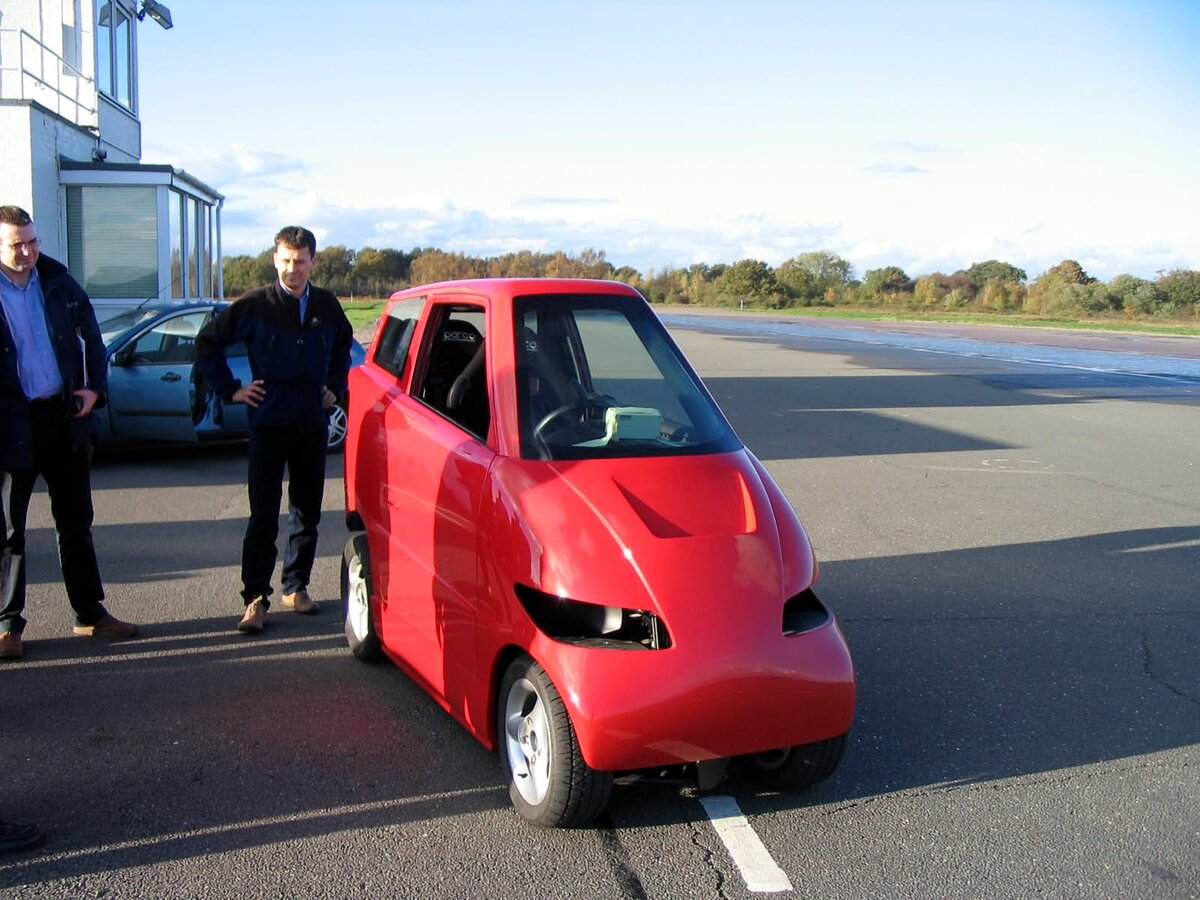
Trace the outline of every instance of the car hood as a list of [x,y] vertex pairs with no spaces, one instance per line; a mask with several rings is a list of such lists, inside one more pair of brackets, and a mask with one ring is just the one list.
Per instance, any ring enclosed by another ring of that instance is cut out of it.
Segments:
[[699,456],[552,462],[505,458],[494,467],[492,499],[510,527],[508,536],[492,546],[500,558],[492,563],[512,570],[512,580],[551,594],[585,602],[651,610],[669,618],[682,607],[709,604],[753,606],[756,598],[767,602],[773,618],[783,600],[809,587],[815,578],[816,563],[806,533],[778,487],[748,450]]

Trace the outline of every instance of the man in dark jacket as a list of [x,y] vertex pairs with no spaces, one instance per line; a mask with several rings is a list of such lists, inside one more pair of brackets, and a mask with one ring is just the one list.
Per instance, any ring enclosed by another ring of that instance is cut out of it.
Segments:
[[39,239],[29,214],[17,206],[0,206],[0,527],[0,660],[22,657],[26,585],[24,564],[27,511],[38,474],[45,481],[55,525],[65,590],[76,617],[75,633],[120,639],[136,636],[137,628],[110,615],[102,603],[104,595],[91,533],[93,514],[90,481],[91,411],[106,404],[106,354],[89,297],[61,263],[39,253]]
[[[265,624],[277,551],[278,521],[285,465],[289,483],[289,532],[282,569],[282,607],[306,614],[319,611],[307,589],[315,556],[323,495],[329,408],[345,396],[353,332],[336,295],[308,283],[316,260],[316,237],[307,229],[290,225],[276,234],[273,259],[279,280],[241,296],[201,331],[196,344],[200,370],[218,395],[227,401],[247,403],[250,432],[248,478],[250,516],[243,544],[242,567],[244,614],[237,629],[245,633],[261,632]],[[224,357],[225,348],[240,342],[247,346],[252,381],[246,385],[235,379]]]

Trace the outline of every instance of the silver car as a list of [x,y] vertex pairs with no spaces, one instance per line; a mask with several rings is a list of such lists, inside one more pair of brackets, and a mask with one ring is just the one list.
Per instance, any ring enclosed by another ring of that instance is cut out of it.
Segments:
[[[222,402],[204,382],[195,363],[195,340],[202,327],[228,304],[220,301],[158,301],[113,315],[99,323],[108,355],[108,405],[94,414],[98,445],[132,442],[196,443],[202,441],[244,439],[249,435],[245,405]],[[345,406],[339,405],[330,410],[329,450],[341,450],[346,434]],[[235,344],[226,354],[234,376],[246,383],[251,378],[245,346]],[[361,364],[366,353],[357,339],[351,347],[351,366]]]

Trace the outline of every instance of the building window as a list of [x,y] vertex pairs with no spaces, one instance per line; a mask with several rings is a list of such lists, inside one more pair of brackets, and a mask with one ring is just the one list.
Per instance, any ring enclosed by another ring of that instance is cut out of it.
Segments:
[[133,83],[134,61],[134,33],[132,13],[126,10],[119,0],[107,0],[99,6],[96,36],[97,60],[97,84],[101,92],[131,112],[135,112]]
[[170,297],[175,298],[182,298],[184,294],[183,251],[183,195],[173,191],[168,191],[168,237],[170,252],[170,268],[171,276]]
[[212,279],[213,261],[212,249],[213,243],[212,207],[207,204],[200,204],[199,210],[200,220],[198,233],[200,238],[201,261],[199,271],[201,280],[200,295],[204,297],[211,297],[213,293]]
[[187,237],[187,272],[188,296],[194,297],[199,295],[199,256],[198,249],[200,240],[198,227],[199,221],[197,200],[187,196],[185,208],[185,221],[188,232]]
[[70,272],[93,299],[153,299],[159,295],[157,241],[157,189],[152,186],[66,186],[68,256]]

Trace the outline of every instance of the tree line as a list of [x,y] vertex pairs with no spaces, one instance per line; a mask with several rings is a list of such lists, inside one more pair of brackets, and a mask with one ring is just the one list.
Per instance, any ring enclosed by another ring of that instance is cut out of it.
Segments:
[[[408,286],[466,278],[503,277],[580,277],[618,280],[636,287],[653,303],[781,309],[796,307],[857,307],[1014,313],[1071,317],[1109,315],[1200,318],[1200,271],[1175,268],[1152,281],[1123,273],[1106,282],[1090,276],[1076,260],[1064,260],[1031,280],[1024,270],[1002,260],[986,260],[949,274],[937,272],[912,278],[896,265],[866,270],[860,280],[848,260],[826,250],[802,253],[775,267],[749,258],[729,264],[694,264],[687,267],[652,270],[645,275],[628,266],[614,267],[602,251],[586,249],[576,254],[522,251],[491,257],[475,257],[426,247],[405,251],[367,247],[357,250],[334,244],[319,250],[315,282],[344,298],[383,297]],[[227,256],[223,262],[225,293],[231,297],[275,279],[271,248],[255,256]]]

